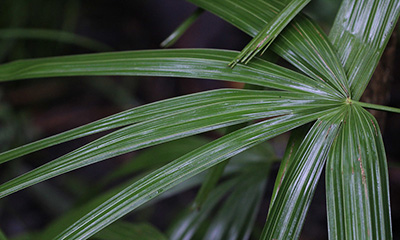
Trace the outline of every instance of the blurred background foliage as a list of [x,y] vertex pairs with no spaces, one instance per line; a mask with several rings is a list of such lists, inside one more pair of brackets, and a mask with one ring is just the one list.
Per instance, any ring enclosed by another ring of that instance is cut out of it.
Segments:
[[[114,1],[60,0],[56,1],[44,0],[27,1],[23,0],[1,0],[0,5],[0,63],[21,59],[97,52],[148,49],[159,48],[160,43],[183,21],[195,10],[194,6],[182,0]],[[199,81],[191,79],[172,79],[148,77],[109,77],[49,78],[31,81],[27,80],[2,83],[0,87],[0,151],[64,131],[135,106],[175,96],[211,89],[227,87],[243,87],[239,84],[211,81]],[[14,194],[0,201],[0,229],[10,238],[26,239],[43,234],[43,229],[49,229],[45,233],[49,235],[72,217],[75,209],[83,208],[103,195],[147,172],[223,134],[218,131],[166,144],[126,155],[81,169]],[[155,234],[156,229],[175,237],[191,236],[190,228],[184,232],[177,223],[195,224],[192,218],[208,218],[211,214],[216,216],[200,229],[204,229],[203,235],[212,236],[211,226],[218,220],[218,214],[224,214],[228,208],[235,209],[235,203],[229,199],[242,197],[242,204],[248,204],[256,210],[255,240],[261,231],[278,167],[277,161],[283,154],[287,139],[287,134],[238,156],[225,172],[224,183],[213,191],[215,201],[204,203],[216,207],[225,201],[225,205],[215,212],[193,211],[191,205],[196,195],[202,175],[164,195],[161,201],[148,205],[97,235],[97,239],[119,239],[111,234],[129,229],[146,229]],[[177,48],[216,48],[240,50],[250,40],[248,36],[209,13],[204,13],[173,46]],[[379,118],[380,127],[385,127],[383,132],[389,165],[393,226],[400,226],[400,139],[400,115],[388,114]],[[0,181],[4,182],[11,177],[36,167],[95,139],[101,135],[97,134],[46,149],[3,165],[0,169]],[[393,39],[389,45],[390,52],[384,56],[386,62],[382,69],[388,82],[385,92],[372,93],[383,97],[381,104],[400,106],[400,94],[390,94],[400,90],[399,68],[395,68],[400,62],[399,40]],[[322,177],[309,212],[301,239],[327,239],[324,182]],[[328,32],[340,2],[333,0],[314,0],[306,9],[307,13],[319,22],[323,29]],[[249,173],[242,169],[243,160],[256,162],[255,169],[262,167],[271,170],[269,176],[260,177],[252,172],[251,186],[236,183],[242,178],[249,178]],[[248,189],[250,197],[241,196],[238,192],[242,188]],[[394,236],[400,236],[399,228],[394,227]],[[232,212],[240,217],[242,212]],[[241,223],[225,223],[235,226]],[[229,177],[235,172],[236,178]],[[174,192],[184,192],[175,196]]]

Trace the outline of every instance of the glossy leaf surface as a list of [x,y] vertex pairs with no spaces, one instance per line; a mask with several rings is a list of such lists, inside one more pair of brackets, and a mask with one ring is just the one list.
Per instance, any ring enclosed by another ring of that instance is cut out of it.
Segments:
[[400,13],[400,0],[360,0],[356,1],[350,0],[343,0],[342,4],[335,20],[334,24],[329,36],[338,54],[347,74],[350,87],[354,100],[359,100],[367,85],[371,77],[388,41],[395,26]]
[[[123,128],[107,135],[80,148],[27,173],[8,182],[0,185],[0,198],[22,189],[66,172],[126,153],[165,142],[227,126],[251,120],[283,115],[306,109],[317,111],[318,107],[325,105],[320,101],[304,100],[297,100],[278,98],[283,95],[274,93],[272,99],[261,98],[231,101],[203,105],[196,108],[161,117],[148,121]],[[326,101],[325,108],[338,104],[334,102]]]
[[265,226],[264,227],[261,239],[297,239],[300,233],[301,228],[319,178],[332,143],[335,138],[343,120],[343,112],[345,107],[343,106],[337,111],[330,115],[327,115],[317,120],[303,141],[295,154],[293,162],[288,168],[280,186],[277,191],[276,196],[269,210]]
[[0,154],[0,164],[15,158],[61,143],[89,135],[116,128],[130,125],[136,123],[152,120],[170,115],[178,114],[182,112],[195,109],[199,107],[211,104],[217,102],[239,101],[248,99],[271,99],[271,97],[274,99],[284,95],[296,98],[302,96],[297,94],[277,93],[268,93],[260,91],[237,90],[233,89],[228,89],[224,90],[217,90],[194,94],[165,100],[142,106],[113,115],[88,124],[41,140],[4,152]]
[[46,77],[77,76],[119,75],[128,76],[157,76],[201,78],[241,82],[278,89],[309,93],[326,96],[334,96],[336,92],[324,83],[316,82],[309,78],[290,70],[260,59],[246,66],[241,66],[234,69],[229,68],[228,63],[237,53],[233,51],[209,49],[185,49],[173,50],[168,49],[164,50],[157,50],[122,52],[92,54],[46,58],[27,60],[22,60],[0,65],[0,81],[7,81],[20,79]]
[[392,239],[390,213],[388,173],[385,153],[378,124],[371,114],[358,106],[352,106],[344,123],[343,128],[338,137],[333,145],[327,164],[326,178],[327,196],[327,203],[329,234],[329,239]]
[[269,46],[274,40],[282,31],[297,14],[311,1],[309,0],[292,0],[273,18],[268,23],[246,46],[234,60],[229,65],[233,67],[239,62],[247,64],[256,54],[260,52],[264,53]]
[[161,193],[175,185],[241,152],[263,141],[311,121],[325,114],[326,113],[320,110],[316,112],[314,111],[305,112],[279,117],[261,122],[239,130],[218,139],[196,150],[191,152],[155,171],[122,191],[99,206],[58,236],[59,239],[68,238],[76,238],[85,239],[89,237],[100,230]]
[[281,186],[283,180],[286,175],[286,173],[291,164],[294,162],[295,158],[294,158],[297,151],[309,130],[310,126],[306,125],[300,127],[293,130],[292,131],[290,137],[288,141],[284,155],[281,161],[277,176],[275,182],[273,192],[271,197],[271,201],[270,206],[272,205],[275,199],[277,193]]
[[[285,29],[276,39],[271,46],[272,50],[277,53],[299,69],[310,76],[319,83],[324,82],[328,83],[338,92],[337,97],[345,97],[349,95],[347,80],[346,75],[331,45],[323,31],[311,20],[303,15],[299,14]],[[285,5],[278,1],[272,0],[268,1],[250,0],[245,1],[237,0],[188,0],[202,8],[207,10],[222,18],[252,36],[255,36],[267,23],[273,19],[277,12],[282,11]]]

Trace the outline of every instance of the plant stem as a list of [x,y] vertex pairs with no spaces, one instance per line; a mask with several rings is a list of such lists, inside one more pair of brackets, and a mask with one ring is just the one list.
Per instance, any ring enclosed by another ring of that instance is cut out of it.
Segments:
[[367,108],[378,110],[392,112],[396,113],[400,113],[400,109],[398,108],[397,108],[386,106],[374,104],[362,102],[360,102],[352,100],[352,103]]

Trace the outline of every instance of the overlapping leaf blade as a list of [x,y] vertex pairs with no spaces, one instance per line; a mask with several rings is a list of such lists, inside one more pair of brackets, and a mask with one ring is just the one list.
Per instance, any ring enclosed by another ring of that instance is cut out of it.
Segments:
[[212,212],[216,206],[231,189],[237,184],[240,179],[234,178],[224,182],[220,184],[215,188],[211,191],[210,196],[204,203],[203,207],[198,210],[192,210],[186,214],[171,228],[169,236],[170,239],[178,240],[189,239],[193,238],[193,236],[198,230],[202,225],[207,218]]
[[322,112],[322,109],[296,113],[267,120],[247,127],[234,132],[212,142],[192,152],[187,154],[165,166],[157,170],[125,189],[99,206],[58,236],[58,239],[69,238],[73,238],[86,239],[103,228],[115,221],[144,203],[150,200],[169,188],[243,151],[272,137],[304,124],[333,111],[338,110],[336,108],[330,109]]
[[213,239],[217,240],[234,239],[241,239],[245,240],[249,238],[263,196],[267,178],[268,176],[269,168],[268,164],[258,165],[259,169],[251,171],[243,175],[246,177],[240,181],[235,187],[235,189],[220,208],[216,217],[211,222],[203,239]]
[[288,168],[282,181],[282,183],[277,191],[276,196],[270,208],[261,238],[262,239],[297,239],[304,221],[312,197],[322,170],[331,145],[336,136],[341,124],[345,109],[345,105],[338,110],[334,112],[330,115],[326,115],[318,120],[311,129],[301,144],[296,153],[293,161]]
[[[242,90],[228,89],[223,90],[217,90],[193,94],[185,96],[173,98],[149,104],[128,110],[99,120],[77,128],[19,147],[0,154],[0,164],[15,158],[61,143],[100,132],[126,126],[132,124],[151,120],[169,115],[178,114],[182,112],[217,102],[226,101],[238,101],[248,99],[262,98],[269,99],[274,95],[276,99],[288,93],[272,93]],[[295,98],[301,96],[296,94],[289,94]]]
[[327,192],[327,202],[329,239],[392,239],[390,213],[388,178],[387,166],[384,148],[377,123],[370,113],[356,105],[351,107],[351,111],[344,124],[344,126],[333,146],[327,164],[326,178]]
[[[303,15],[299,14],[285,29],[276,39],[271,47],[277,53],[299,69],[313,78],[318,82],[328,82],[336,91],[338,97],[344,97],[349,96],[347,78],[343,69],[331,45],[323,31],[310,19]],[[267,1],[251,0],[244,1],[238,0],[187,0],[213,13],[247,33],[254,36],[272,19],[286,6],[281,2],[274,0]]]
[[[193,209],[175,224],[170,235],[170,239],[231,239],[248,239],[255,220],[264,191],[266,182],[268,175],[270,163],[264,160],[259,162],[243,161],[247,164],[242,164],[239,172],[227,180],[220,184],[210,192],[210,196],[206,200],[200,209]],[[224,195],[226,198],[228,191],[233,188],[229,196],[222,202]],[[234,158],[240,158],[244,156],[239,154]]]
[[203,132],[251,120],[283,115],[310,109],[315,111],[337,105],[334,101],[291,99],[290,97],[285,99],[284,95],[277,92],[271,92],[272,98],[263,97],[243,100],[223,101],[200,106],[196,108],[167,115],[144,122],[126,127],[105,136],[36,169],[1,185],[0,186],[0,197],[6,196],[14,192],[63,173],[116,156],[136,150]]
[[344,67],[347,74],[353,100],[359,100],[367,85],[384,50],[398,19],[400,12],[400,0],[360,0],[356,1],[350,0],[343,0],[341,7],[338,13],[329,37],[333,44]]
[[297,14],[311,1],[309,0],[294,0],[289,2],[274,18],[270,20],[266,26],[260,31],[258,33],[246,46],[240,53],[229,65],[233,67],[239,62],[247,64],[257,53],[261,52],[261,54],[264,53],[274,40],[282,31]]

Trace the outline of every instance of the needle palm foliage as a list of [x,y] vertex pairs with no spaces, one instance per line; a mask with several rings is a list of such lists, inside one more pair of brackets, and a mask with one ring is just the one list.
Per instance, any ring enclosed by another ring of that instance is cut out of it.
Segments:
[[[309,1],[292,1],[288,6],[277,0],[188,0],[194,4],[217,15],[255,38],[250,46],[265,46],[265,36],[269,36],[267,47],[293,65],[297,72],[256,57],[245,65],[239,63],[233,69],[227,65],[239,55],[235,51],[207,49],[156,50],[92,54],[16,61],[0,66],[0,81],[50,77],[96,75],[157,76],[200,78],[240,82],[267,88],[271,90],[227,89],[209,91],[165,100],[125,111],[78,128],[16,148],[0,154],[0,164],[38,150],[81,137],[107,130],[119,128],[113,132],[33,170],[0,185],[0,198],[67,172],[129,152],[216,129],[235,125],[227,135],[204,145],[168,163],[149,174],[119,189],[86,209],[88,213],[58,233],[56,238],[87,239],[133,210],[155,198],[160,194],[210,168],[216,169],[225,167],[221,163],[275,136],[294,129],[279,171],[261,239],[292,239],[298,237],[317,183],[325,166],[326,170],[328,225],[330,239],[388,239],[392,238],[387,167],[382,137],[375,119],[362,106],[399,112],[398,109],[358,102],[384,50],[399,15],[400,0],[375,0],[343,1],[329,36],[325,34],[313,20],[299,12]],[[209,239],[247,238],[252,227],[234,220],[228,221],[222,216],[229,216],[230,210],[248,204],[252,206],[233,213],[246,219],[254,219],[254,211],[259,204],[265,178],[259,178],[260,166],[267,172],[268,164],[249,168],[250,175],[244,173],[236,179],[214,188],[205,186],[205,195],[201,212],[187,215],[192,231],[176,228],[171,235],[176,239],[188,237],[199,226],[195,219],[202,219],[221,196],[240,182],[238,189],[227,202],[228,206],[215,221],[225,226],[226,232],[216,234],[211,226],[205,237]],[[241,235],[228,226],[241,226],[247,230]],[[260,48],[244,50],[246,56],[253,56]],[[218,170],[209,176],[219,179]],[[277,24],[283,17],[286,24]],[[247,191],[248,198],[240,197]]]

